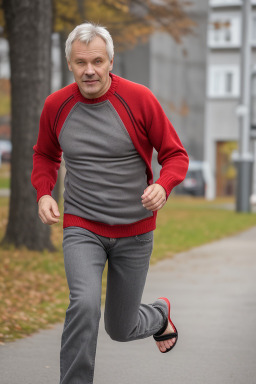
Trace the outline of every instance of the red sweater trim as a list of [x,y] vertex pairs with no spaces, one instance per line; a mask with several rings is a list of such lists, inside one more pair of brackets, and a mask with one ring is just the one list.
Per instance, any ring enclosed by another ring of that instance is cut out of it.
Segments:
[[156,220],[157,212],[153,212],[153,216],[139,221],[131,224],[121,225],[110,225],[99,222],[92,221],[76,216],[69,214],[64,214],[63,228],[72,226],[79,227],[86,229],[95,233],[101,236],[115,238],[128,237],[146,233],[150,231],[155,230],[156,226]]

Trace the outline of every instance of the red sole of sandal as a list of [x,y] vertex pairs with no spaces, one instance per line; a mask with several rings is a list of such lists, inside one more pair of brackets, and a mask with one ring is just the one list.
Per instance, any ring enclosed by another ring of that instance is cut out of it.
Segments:
[[168,319],[172,326],[176,333],[177,331],[177,330],[170,317],[171,306],[170,302],[167,298],[163,297],[159,297],[161,298],[157,298],[163,300],[167,303],[168,309]]

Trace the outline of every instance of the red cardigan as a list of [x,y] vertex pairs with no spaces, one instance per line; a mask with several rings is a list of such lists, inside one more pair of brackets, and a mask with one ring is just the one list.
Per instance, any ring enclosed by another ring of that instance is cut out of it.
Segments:
[[[112,80],[111,86],[107,92],[99,98],[93,99],[87,99],[82,96],[76,82],[54,93],[47,98],[41,116],[39,133],[37,143],[34,147],[33,168],[31,180],[33,185],[37,191],[37,201],[44,195],[50,195],[57,180],[57,174],[61,161],[62,150],[59,143],[58,138],[63,125],[69,113],[77,102],[92,104],[101,102],[105,100],[109,100],[117,112],[125,126],[136,149],[146,164],[147,170],[147,179],[149,185],[153,183],[153,177],[151,165],[153,146],[158,153],[158,161],[162,167],[159,178],[156,182],[165,188],[167,198],[172,189],[184,179],[188,168],[188,156],[177,134],[158,101],[149,89],[141,85],[129,81],[110,73]],[[156,211],[153,216],[132,224],[120,225],[111,225],[90,221],[80,217],[64,214],[64,227],[71,226],[81,226],[102,236],[113,237],[131,236],[155,229]]]

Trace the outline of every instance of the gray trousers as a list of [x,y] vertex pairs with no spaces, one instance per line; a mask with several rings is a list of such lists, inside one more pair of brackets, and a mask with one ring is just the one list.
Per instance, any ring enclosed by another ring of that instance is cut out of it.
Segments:
[[65,268],[70,294],[70,302],[66,315],[62,337],[60,357],[61,384],[93,384],[95,357],[99,323],[101,312],[101,295],[102,275],[107,259],[108,265],[107,287],[104,318],[106,331],[113,340],[120,341],[130,341],[148,337],[156,333],[164,326],[165,320],[162,312],[166,313],[167,308],[162,300],[157,301],[149,305],[141,304],[141,300],[149,265],[153,244],[153,231],[133,237],[113,238],[102,237],[82,228],[76,227],[69,227],[64,229],[63,246]]

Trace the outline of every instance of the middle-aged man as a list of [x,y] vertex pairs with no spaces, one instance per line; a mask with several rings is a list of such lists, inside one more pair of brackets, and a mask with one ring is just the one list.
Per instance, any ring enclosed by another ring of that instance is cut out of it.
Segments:
[[[57,204],[51,196],[56,181],[63,151],[66,168],[64,199],[64,226],[63,245],[65,269],[70,292],[70,303],[66,313],[60,354],[61,384],[93,384],[95,356],[101,307],[101,283],[103,270],[108,259],[108,274],[105,310],[105,329],[112,339],[119,341],[129,341],[153,336],[161,353],[169,352],[176,343],[178,335],[177,330],[171,320],[169,299],[162,297],[149,304],[140,304],[153,245],[153,231],[155,227],[157,211],[163,207],[173,187],[184,179],[188,165],[188,157],[174,129],[154,95],[144,86],[130,82],[111,73],[114,53],[112,37],[105,28],[86,23],[76,27],[70,34],[66,43],[66,54],[69,68],[73,73],[76,82],[48,96],[41,115],[38,141],[34,148],[34,165],[32,175],[32,182],[37,191],[39,215],[43,223],[50,225],[58,222],[60,215]],[[159,179],[153,184],[151,164],[153,147],[158,151],[158,160],[162,167]]]

